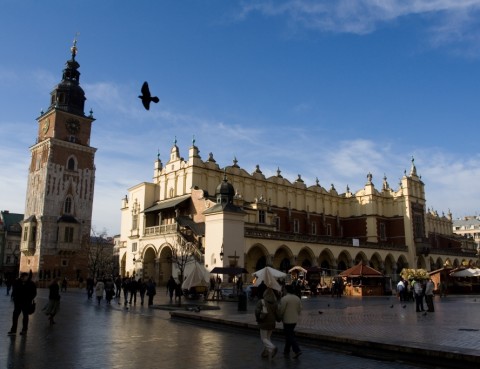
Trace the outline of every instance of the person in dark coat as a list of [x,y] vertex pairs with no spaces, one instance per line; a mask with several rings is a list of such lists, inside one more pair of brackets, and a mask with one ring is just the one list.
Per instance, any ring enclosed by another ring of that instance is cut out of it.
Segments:
[[115,288],[114,283],[111,278],[107,278],[104,283],[105,287],[105,293],[107,304],[110,305],[111,303],[111,301],[115,294]]
[[43,309],[44,313],[48,316],[50,324],[51,325],[55,324],[54,317],[59,311],[60,303],[60,288],[57,277],[52,282],[49,287],[49,300],[47,304]]
[[21,312],[23,315],[23,326],[20,334],[24,335],[27,333],[29,321],[29,313],[33,300],[37,294],[37,288],[35,284],[30,278],[28,273],[21,273],[20,277],[13,283],[12,296],[14,303],[14,308],[12,318],[12,326],[8,334],[11,335],[16,335],[18,319]]
[[132,303],[132,299],[134,302],[135,305],[136,303],[137,293],[138,289],[138,285],[137,281],[133,278],[132,278],[129,285],[130,299],[129,304],[131,305]]
[[263,346],[262,357],[267,357],[271,359],[277,354],[277,347],[271,342],[271,336],[275,328],[278,311],[277,299],[274,291],[270,288],[266,288],[263,294],[263,298],[258,299],[255,310],[255,315],[260,331],[260,336]]
[[170,277],[167,283],[167,291],[169,295],[170,299],[170,302],[172,302],[174,293],[176,291],[177,285],[177,284],[173,276],[170,276]]
[[156,293],[156,285],[154,281],[153,281],[151,277],[147,283],[147,286],[146,293],[148,297],[148,305],[149,307],[153,305],[153,299]]
[[142,278],[139,278],[137,282],[138,289],[142,307],[144,304],[144,299],[146,291],[147,286],[145,282],[144,282]]

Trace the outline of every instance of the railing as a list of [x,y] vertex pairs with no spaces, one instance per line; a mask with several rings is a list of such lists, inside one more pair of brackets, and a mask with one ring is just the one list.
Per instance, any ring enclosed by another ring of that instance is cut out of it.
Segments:
[[177,223],[173,223],[175,224],[161,225],[150,227],[145,227],[144,232],[144,236],[157,236],[163,234],[176,233],[177,231]]
[[[276,232],[249,228],[246,228],[244,233],[245,237],[269,239],[295,242],[323,244],[346,246],[353,246],[353,242],[351,238],[342,238],[323,236]],[[403,251],[407,251],[408,247],[406,245],[398,244],[378,243],[364,242],[360,241],[359,246],[364,247],[379,249]]]

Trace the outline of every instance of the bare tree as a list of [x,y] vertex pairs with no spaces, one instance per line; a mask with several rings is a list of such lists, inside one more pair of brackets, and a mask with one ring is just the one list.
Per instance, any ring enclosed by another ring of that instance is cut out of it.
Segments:
[[[176,240],[172,246],[172,255],[171,260],[172,264],[175,264],[179,272],[179,281],[180,285],[179,287],[181,290],[181,285],[184,281],[185,269],[187,265],[195,260],[195,256],[198,250],[194,243],[188,242],[181,236],[177,236]],[[179,297],[179,304],[181,304],[181,294]]]
[[92,229],[90,237],[85,239],[84,242],[83,248],[88,260],[88,264],[87,265],[89,273],[92,278],[98,278],[104,276],[112,276],[114,268],[113,257],[113,242],[111,238],[107,237],[106,230],[103,230],[100,234],[96,234],[95,230]]

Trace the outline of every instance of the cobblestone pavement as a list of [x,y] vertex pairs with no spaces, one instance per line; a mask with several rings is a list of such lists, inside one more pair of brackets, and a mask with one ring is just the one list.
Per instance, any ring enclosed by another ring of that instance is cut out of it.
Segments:
[[[260,340],[257,332],[243,333],[227,328],[207,327],[170,320],[169,310],[150,309],[138,303],[128,309],[117,303],[107,306],[104,299],[99,306],[95,301],[88,301],[83,290],[71,290],[62,294],[61,309],[56,319],[57,323],[51,327],[41,309],[47,302],[48,290],[38,289],[37,310],[30,318],[29,332],[26,336],[6,336],[10,328],[13,305],[2,287],[0,291],[0,310],[4,313],[0,323],[0,368],[36,369],[51,368],[74,369],[87,368],[217,368],[248,369],[265,368],[311,368],[320,366],[350,368],[380,369],[385,367],[403,369],[416,367],[399,362],[388,362],[356,357],[337,352],[304,346],[302,356],[298,359],[287,359],[280,354],[271,361],[260,358]],[[241,316],[243,320],[252,315],[253,304],[249,304],[248,311],[238,315],[235,303],[219,302],[220,310],[200,313]],[[312,316],[314,310],[306,309],[303,324],[324,324]],[[155,304],[167,304],[166,299],[162,293],[157,293]],[[273,341],[281,348],[283,340],[278,336]],[[325,317],[329,317],[330,313],[325,312]]]
[[[338,299],[327,296],[312,297],[302,300],[304,310],[296,329],[300,337],[305,338],[306,343],[322,346],[334,347],[343,351],[371,357],[398,358],[405,361],[436,367],[464,367],[472,364],[476,367],[480,367],[480,296],[450,296],[446,298],[434,297],[435,313],[416,313],[414,302],[399,302],[394,296],[374,297],[343,297]],[[188,312],[175,312],[173,317],[180,319],[202,319],[212,323],[218,323],[255,328],[253,312],[255,303],[250,301],[246,312],[238,311],[236,303],[220,302],[222,309],[218,311],[205,311],[197,314]]]
[[[394,296],[357,298],[353,297],[332,298],[328,296],[313,297],[302,300],[304,310],[297,328],[299,330],[327,335],[341,336],[358,339],[365,339],[382,342],[386,341],[400,345],[412,346],[426,346],[443,350],[455,352],[461,350],[480,356],[480,296],[452,296],[444,298],[434,297],[435,313],[415,313],[415,302],[400,303]],[[219,312],[205,312],[205,314],[223,314],[233,320],[254,323],[253,315],[235,311],[236,305],[231,303]],[[250,301],[248,309],[251,313],[254,307]]]

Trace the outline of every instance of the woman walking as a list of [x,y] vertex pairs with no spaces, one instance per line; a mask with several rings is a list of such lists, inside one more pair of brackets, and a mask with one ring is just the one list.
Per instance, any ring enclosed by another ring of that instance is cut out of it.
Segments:
[[98,304],[99,306],[103,297],[105,287],[104,282],[100,279],[99,279],[95,287],[95,292],[97,299]]
[[260,331],[260,335],[264,348],[261,356],[271,359],[276,355],[277,349],[271,340],[271,336],[276,324],[277,310],[277,299],[275,293],[271,288],[267,288],[263,294],[263,298],[258,301],[256,306],[255,313],[256,318]]
[[52,282],[49,287],[49,300],[47,304],[43,310],[49,319],[50,325],[55,324],[54,317],[58,313],[60,306],[60,287],[58,282],[58,278],[54,278]]

